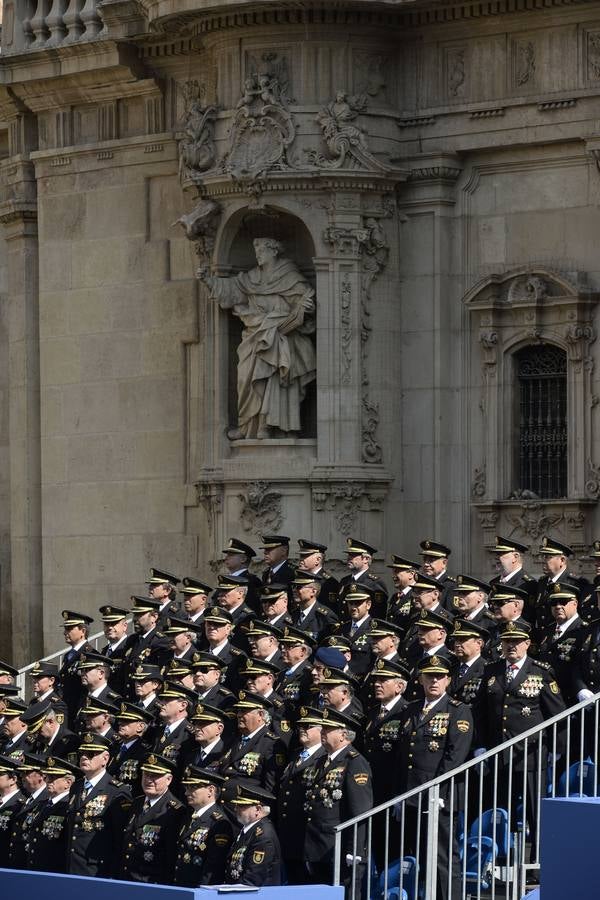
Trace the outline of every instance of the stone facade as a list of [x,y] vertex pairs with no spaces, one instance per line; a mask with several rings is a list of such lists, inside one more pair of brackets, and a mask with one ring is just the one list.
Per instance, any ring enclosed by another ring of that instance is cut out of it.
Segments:
[[[211,579],[228,535],[256,544],[264,529],[324,540],[335,565],[351,532],[379,547],[379,567],[392,551],[414,555],[420,538],[433,537],[453,546],[452,570],[491,573],[485,550],[497,531],[535,541],[547,529],[573,545],[585,570],[584,552],[597,533],[596,511],[600,490],[596,321],[600,284],[598,253],[600,178],[600,2],[379,2],[299,3],[193,0],[37,0],[5,0],[2,45],[0,204],[1,241],[0,384],[0,531],[2,652],[22,662],[60,646],[60,608],[88,610],[138,591],[150,564]],[[265,235],[278,239],[315,290],[317,379],[304,400],[302,430],[293,437],[232,440],[226,434],[235,422],[235,353],[241,330],[194,276],[199,265],[222,277],[253,267],[252,240]],[[565,499],[547,501],[515,492],[513,353],[536,341],[562,347],[568,358],[568,490]]]

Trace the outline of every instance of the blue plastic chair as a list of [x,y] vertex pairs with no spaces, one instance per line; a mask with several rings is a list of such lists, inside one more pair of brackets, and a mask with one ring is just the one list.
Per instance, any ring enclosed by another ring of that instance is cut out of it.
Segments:
[[469,838],[467,844],[466,877],[467,892],[470,890],[476,893],[479,885],[481,890],[488,891],[493,883],[495,846],[493,842],[489,839],[478,839]]
[[[568,796],[575,797],[581,796],[585,797],[594,796],[595,766],[591,760],[587,759],[582,763],[578,762],[571,765],[568,774]],[[567,772],[564,772],[560,778],[557,792],[557,796],[562,797],[567,796]],[[582,790],[580,793],[580,784],[581,783]]]
[[506,859],[510,846],[512,846],[508,813],[505,809],[498,807],[494,810],[488,810],[483,812],[480,818],[474,821],[469,830],[469,837],[468,848],[472,841],[478,842],[480,831],[482,844],[489,848],[496,846],[496,857],[500,860]]
[[[383,900],[417,900],[416,893],[416,858],[408,856],[395,861],[388,867],[387,876],[388,881],[387,886],[387,892],[384,896],[385,878],[385,872],[380,873],[378,884],[378,896]],[[400,895],[400,875],[402,869],[402,881],[403,889]]]

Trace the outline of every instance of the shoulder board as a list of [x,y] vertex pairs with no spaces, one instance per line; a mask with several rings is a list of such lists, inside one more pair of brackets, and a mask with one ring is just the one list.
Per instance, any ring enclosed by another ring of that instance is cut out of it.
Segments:
[[332,611],[326,607],[318,605],[316,607],[316,611],[321,614],[326,614],[324,615],[332,614]]
[[460,707],[465,704],[453,698],[452,697],[449,701],[449,705],[456,707]]
[[233,696],[233,693],[228,689],[223,686],[219,686],[218,690],[219,691],[217,692],[223,696]]
[[222,813],[218,810],[213,810],[211,813],[211,818],[215,820],[221,820],[225,818],[224,814]]
[[231,645],[229,649],[233,656],[243,656],[247,655],[243,653],[243,651]]
[[523,576],[523,580],[528,581],[534,581],[535,579],[531,576],[527,574],[524,574]]
[[359,755],[358,751],[353,748],[348,752],[348,756],[351,758],[355,758],[359,757],[360,753]]
[[162,632],[158,630],[155,633],[154,637],[157,638],[166,638],[166,637],[163,632]]
[[369,572],[369,578],[374,581],[380,581],[381,579],[381,577],[376,574]]
[[324,578],[331,578],[333,577],[331,572],[330,572],[323,570],[322,574]]
[[256,826],[255,829],[255,834],[257,837],[263,834],[264,833],[264,829],[260,826]]
[[183,805],[178,799],[174,798],[168,801],[168,805],[169,807],[174,809],[178,809],[182,808]]
[[109,783],[119,788],[124,787],[124,783],[113,776],[111,776],[110,781]]
[[456,579],[452,576],[448,575],[447,577],[446,575],[445,581],[448,582],[456,583]]
[[280,738],[274,733],[270,731],[266,731],[268,732],[265,732],[266,736],[274,740],[280,740]]
[[545,662],[538,659],[535,659],[531,658],[534,665],[545,670],[549,670],[552,668],[550,663]]

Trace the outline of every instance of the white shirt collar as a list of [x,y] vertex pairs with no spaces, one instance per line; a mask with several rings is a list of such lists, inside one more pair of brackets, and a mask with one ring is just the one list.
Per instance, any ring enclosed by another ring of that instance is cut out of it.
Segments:
[[323,744],[316,744],[309,748],[304,748],[308,754],[308,758],[312,757],[320,748]]
[[576,623],[580,619],[577,612],[573,617],[566,621],[556,626],[560,631],[557,637],[561,636],[570,628],[572,624]]
[[0,807],[4,806],[5,804],[9,802],[12,797],[19,793],[19,788],[17,787],[9,794],[4,797],[1,798],[0,803]]
[[522,566],[520,567],[509,574],[501,577],[500,580],[501,583],[507,583],[513,579],[518,573],[522,571]]
[[328,759],[330,762],[334,760],[342,751],[346,749],[347,744],[346,746],[340,748],[332,753],[332,754],[328,755]]
[[101,686],[93,690],[89,695],[91,697],[97,698],[103,692],[106,687],[106,685],[101,685]]
[[177,722],[170,723],[165,726],[165,729],[168,729],[167,734],[171,734],[180,727],[182,723],[186,722],[186,717],[183,717],[176,721]]
[[208,754],[212,752],[218,743],[222,738],[218,737],[203,748],[200,744],[201,751],[206,754]]
[[212,808],[215,804],[213,801],[197,810],[192,813],[192,819],[201,817],[205,812]]
[[216,656],[217,655],[225,648],[228,643],[227,639],[221,643],[214,648],[210,650],[211,654]]
[[360,627],[366,622],[369,617],[370,613],[367,613],[367,614],[357,621],[352,620],[351,626],[352,628],[356,628]]
[[267,726],[263,725],[256,729],[251,733],[249,735],[245,735],[240,737],[240,741],[245,736],[248,740],[253,738],[256,735],[263,729]]
[[279,563],[275,566],[271,567],[271,573],[273,574],[277,573],[286,562],[287,560],[285,559]]
[[147,798],[146,799],[148,800],[150,808],[151,808],[164,797],[167,792],[166,790],[163,794],[158,797],[152,798],[153,799]]
[[76,651],[78,650],[86,644],[86,638],[84,638],[75,645],[72,646],[68,649]]
[[156,697],[156,692],[153,692],[150,694],[142,700],[142,705],[143,703],[144,708],[146,708],[153,702]]
[[122,637],[117,641],[113,643],[109,641],[109,648],[112,652],[113,651],[117,648],[127,639],[127,634]]
[[389,711],[401,700],[401,695],[398,695],[383,705],[383,708]]
[[310,613],[316,604],[318,602],[315,600],[314,602],[307,607],[302,609],[300,617],[301,621],[305,619]]
[[99,783],[106,773],[106,768],[99,773],[98,773],[92,777],[88,778],[87,776],[84,776],[87,781],[94,787]]
[[242,833],[246,833],[256,825],[258,824],[258,820],[243,827],[242,832]]
[[437,704],[446,696],[446,692],[444,694],[434,701],[428,702],[430,701],[425,700],[423,708],[428,707],[428,711],[429,711],[437,706]]
[[445,644],[441,644],[439,645],[438,645],[434,648],[428,649],[426,652],[428,656],[432,656],[438,654],[441,649],[445,647]]
[[521,671],[520,670],[524,664],[527,658],[527,654],[523,658],[514,663],[510,663],[509,661],[506,661],[506,664],[507,670],[514,665],[516,667],[517,671]]
[[63,799],[69,796],[70,790],[67,790],[56,796],[51,799],[51,803],[54,805],[56,804]]

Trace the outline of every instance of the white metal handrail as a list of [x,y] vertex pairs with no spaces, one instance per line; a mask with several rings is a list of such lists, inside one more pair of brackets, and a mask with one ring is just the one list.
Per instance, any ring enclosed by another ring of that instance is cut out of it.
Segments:
[[[27,673],[34,668],[38,661],[33,662],[19,669],[16,682],[21,692],[25,691]],[[60,669],[64,655],[71,649],[67,646],[62,649],[51,654],[41,658],[39,662],[53,663],[54,661],[58,661],[58,666]],[[87,637],[87,642],[92,645],[97,651],[101,642],[106,643],[107,639],[103,630],[93,635]],[[128,625],[132,622],[132,618],[127,618]]]
[[[598,795],[600,697],[599,693],[464,763],[451,771],[336,826],[334,853],[334,885],[345,884],[350,900],[366,897],[386,900],[395,866],[399,873],[399,883],[391,885],[401,900],[408,859],[415,884],[412,900],[416,900],[420,886],[427,900],[436,900],[438,892],[447,900],[464,900],[468,897],[496,896],[502,889],[507,899],[524,895],[529,874],[539,871],[539,812],[548,774],[550,778],[550,796],[557,796],[557,780],[560,775],[565,779],[567,795],[574,793],[570,786],[571,770],[577,766],[575,793],[584,794],[584,785],[593,797]],[[362,870],[364,847],[369,863],[375,858],[383,880],[380,895],[373,891],[371,867]],[[462,842],[456,848],[456,821],[462,813],[465,820]],[[345,860],[342,851],[343,838],[354,859],[349,870],[343,868]],[[498,847],[501,832],[509,834],[507,854],[503,855]],[[469,849],[481,867],[473,873],[467,869]],[[443,846],[439,828],[443,820],[448,830],[447,846]],[[493,823],[490,835],[484,833],[484,812]],[[468,837],[468,813],[474,820],[475,835]],[[566,746],[561,757],[556,751],[562,743]],[[457,848],[461,868],[456,876]],[[516,804],[520,792],[522,807]],[[506,828],[497,823],[506,819]],[[482,857],[488,860],[483,871]],[[548,754],[551,765],[544,766]],[[489,847],[489,854],[481,853]]]

